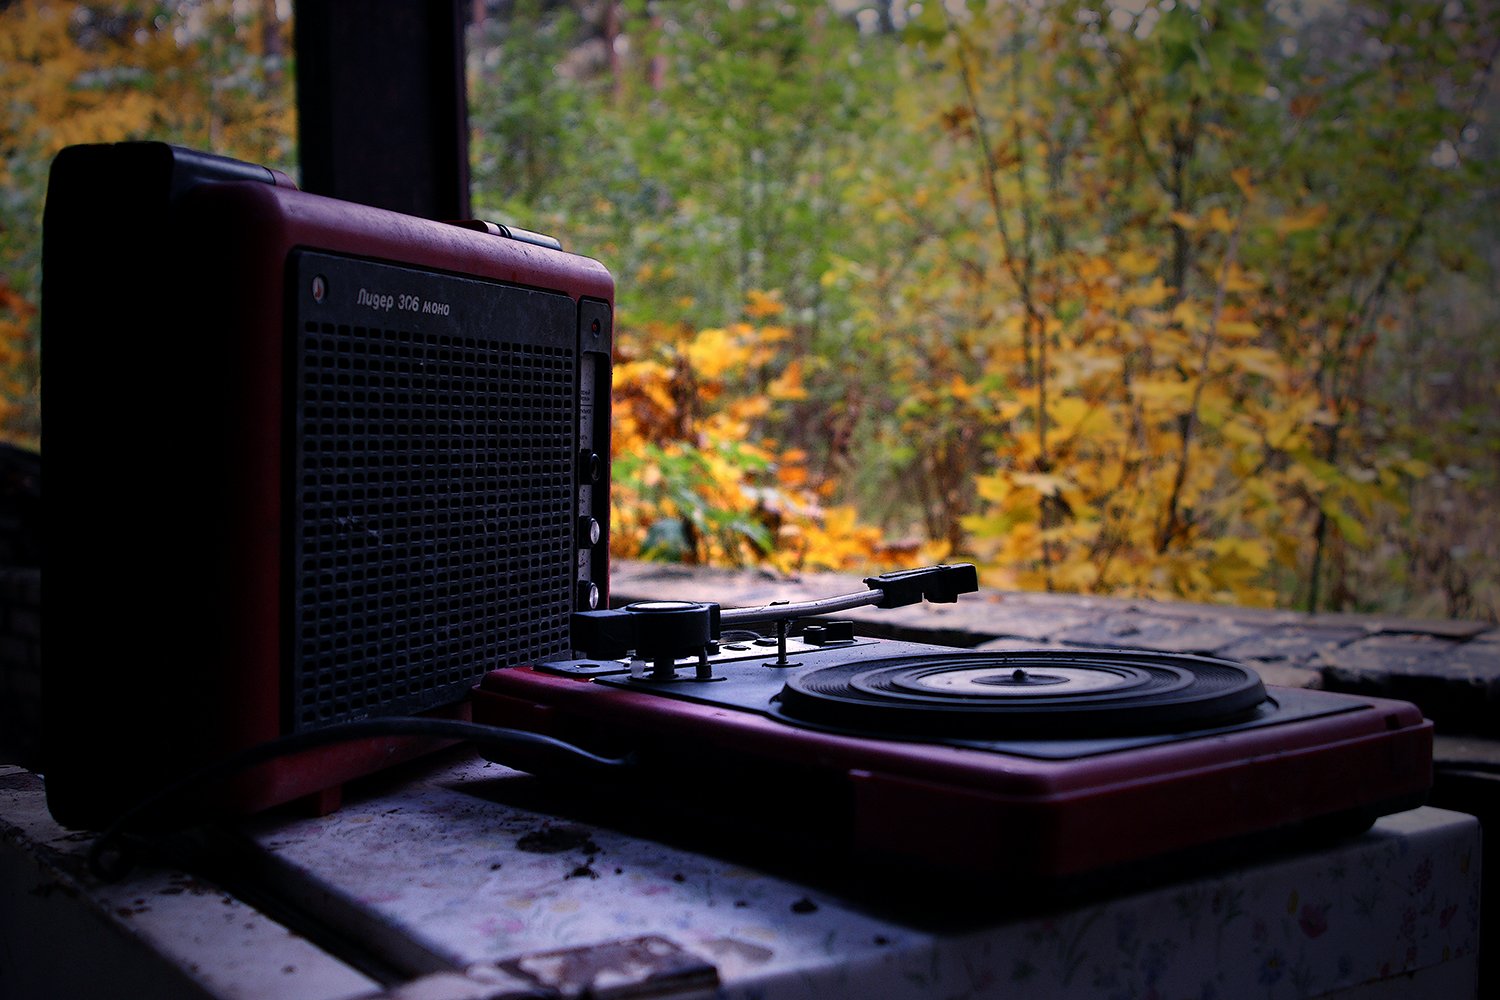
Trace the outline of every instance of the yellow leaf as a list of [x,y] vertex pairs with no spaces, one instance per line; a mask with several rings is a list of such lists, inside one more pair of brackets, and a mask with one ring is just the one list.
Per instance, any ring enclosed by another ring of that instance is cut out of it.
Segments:
[[802,369],[800,360],[793,360],[786,368],[780,376],[771,382],[767,389],[767,393],[771,398],[779,400],[799,400],[807,398],[807,392],[802,383]]
[[733,401],[730,405],[729,413],[736,419],[743,421],[750,421],[766,415],[770,409],[770,400],[763,396],[758,395],[739,400]]
[[990,476],[984,476],[976,478],[976,486],[978,495],[985,500],[996,503],[1002,502],[1011,494],[1013,487],[1007,475],[999,474]]
[[[1229,355],[1234,364],[1241,370],[1272,380],[1280,379],[1286,371],[1279,355],[1271,349],[1249,346],[1234,349]],[[1244,324],[1251,327],[1254,331],[1253,324]]]
[[1235,220],[1224,208],[1217,206],[1211,208],[1203,223],[1217,232],[1226,233],[1231,232],[1236,226]]
[[1093,283],[1101,281],[1113,274],[1113,269],[1107,260],[1102,257],[1094,256],[1085,259],[1078,266],[1078,272],[1080,277],[1084,282]]
[[1048,415],[1060,431],[1070,434],[1081,430],[1084,423],[1096,409],[1083,399],[1069,396],[1050,401],[1047,408]]
[[1259,540],[1232,538],[1223,538],[1215,541],[1212,546],[1218,559],[1241,560],[1254,569],[1263,569],[1269,564],[1271,555],[1269,548],[1265,542]]
[[1142,277],[1155,273],[1159,268],[1159,259],[1151,255],[1130,250],[1120,254],[1116,259],[1117,266],[1122,271],[1133,276]]
[[1254,200],[1257,193],[1251,181],[1251,173],[1248,167],[1241,167],[1231,171],[1231,177],[1247,200]]
[[804,467],[796,465],[778,467],[776,472],[778,481],[782,486],[795,488],[806,484],[808,477],[808,472]]
[[1008,422],[1013,420],[1020,416],[1028,409],[1027,405],[1019,401],[1009,400],[999,404],[996,412],[1001,421]]
[[1195,331],[1200,329],[1202,317],[1195,304],[1188,300],[1183,300],[1172,310],[1171,317],[1172,321],[1186,330]]
[[1417,458],[1407,458],[1397,462],[1397,469],[1414,478],[1424,478],[1432,472],[1432,467],[1427,463]]
[[1192,388],[1189,383],[1178,379],[1141,379],[1134,384],[1134,394],[1141,400],[1156,402],[1186,402],[1191,396]]
[[1127,308],[1134,307],[1150,308],[1159,305],[1170,296],[1171,291],[1158,275],[1149,285],[1135,287],[1128,290],[1122,295],[1122,302]]
[[1253,338],[1259,334],[1259,328],[1253,323],[1241,320],[1224,320],[1219,325],[1220,333],[1227,338]]
[[1276,230],[1279,235],[1288,235],[1294,233],[1312,230],[1319,227],[1327,217],[1329,210],[1327,204],[1317,204],[1296,215],[1286,216],[1276,222]]
[[1221,428],[1221,432],[1227,441],[1243,446],[1250,447],[1260,446],[1262,439],[1260,433],[1252,426],[1240,419],[1233,419],[1225,422]]
[[1178,211],[1175,211],[1169,214],[1169,219],[1178,227],[1187,231],[1192,231],[1196,229],[1198,225],[1198,220],[1190,214]]
[[761,319],[779,315],[785,310],[785,306],[780,300],[780,291],[774,291],[769,293],[753,289],[748,292],[745,314],[752,319]]
[[1258,276],[1246,271],[1237,264],[1231,264],[1223,278],[1224,289],[1229,292],[1249,292],[1258,290],[1262,283]]
[[947,387],[948,394],[964,403],[975,397],[978,391],[977,387],[966,381],[960,375],[954,375]]
[[716,379],[732,368],[744,365],[749,357],[751,349],[725,329],[711,328],[700,331],[687,347],[685,352],[692,367],[701,378]]

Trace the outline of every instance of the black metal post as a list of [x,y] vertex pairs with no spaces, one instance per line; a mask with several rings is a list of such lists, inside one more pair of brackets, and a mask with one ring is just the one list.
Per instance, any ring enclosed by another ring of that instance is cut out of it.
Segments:
[[462,11],[469,0],[298,0],[294,22],[302,188],[311,192],[433,219],[470,218],[467,116]]

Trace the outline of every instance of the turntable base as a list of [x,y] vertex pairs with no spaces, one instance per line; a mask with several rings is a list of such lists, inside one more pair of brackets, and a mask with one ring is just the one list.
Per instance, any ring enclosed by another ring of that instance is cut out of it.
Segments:
[[707,666],[664,679],[616,664],[566,661],[490,671],[472,693],[476,721],[544,733],[609,754],[635,754],[643,810],[673,799],[726,815],[731,823],[807,828],[811,837],[864,865],[1018,883],[1062,882],[1266,836],[1364,829],[1376,816],[1420,805],[1431,782],[1431,726],[1411,704],[1307,690],[1265,688],[1251,670],[1217,659],[1116,650],[981,654],[924,644],[868,639],[797,649],[783,668],[764,649],[722,650]]

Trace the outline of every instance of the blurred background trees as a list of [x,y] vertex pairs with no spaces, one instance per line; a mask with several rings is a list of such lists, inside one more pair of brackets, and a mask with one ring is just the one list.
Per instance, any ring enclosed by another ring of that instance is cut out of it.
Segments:
[[[478,214],[559,235],[570,249],[602,259],[618,277],[615,546],[621,555],[837,569],[950,555],[978,560],[993,584],[1086,592],[1495,618],[1500,612],[1500,348],[1494,291],[1500,255],[1494,67],[1500,16],[1495,0],[1283,2],[1151,0],[908,3],[813,0],[704,4],[635,0],[479,0],[468,32],[474,197]],[[67,142],[162,137],[284,167],[293,161],[286,9],[266,2],[18,3],[0,9],[0,73],[6,81],[0,238],[0,416],[9,437],[35,440],[36,228],[50,155]]]
[[[36,447],[40,439],[39,395],[41,378],[37,354],[41,220],[50,160],[64,145],[157,138],[285,169],[293,165],[295,128],[290,67],[290,8],[279,9],[275,0],[203,0],[179,4],[132,2],[16,2],[0,4],[0,181],[0,433],[8,440]],[[142,339],[142,351],[161,349],[151,341],[160,331],[127,331]],[[156,429],[141,428],[147,439]]]

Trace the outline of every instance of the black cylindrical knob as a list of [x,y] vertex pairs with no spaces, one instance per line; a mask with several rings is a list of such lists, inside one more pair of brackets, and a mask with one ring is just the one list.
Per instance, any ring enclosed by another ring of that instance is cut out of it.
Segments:
[[583,515],[578,520],[578,544],[585,547],[592,547],[598,544],[602,536],[602,529],[597,519],[591,516]]
[[598,608],[600,593],[598,585],[591,581],[581,581],[578,585],[578,592],[577,599],[579,607],[584,610],[594,610]]
[[626,610],[634,616],[635,648],[638,658],[652,661],[698,655],[712,639],[712,613],[709,605],[694,602],[656,601],[627,605]]
[[579,452],[578,465],[578,475],[581,482],[591,484],[597,483],[602,479],[604,468],[604,461],[602,456],[598,453],[587,448]]

